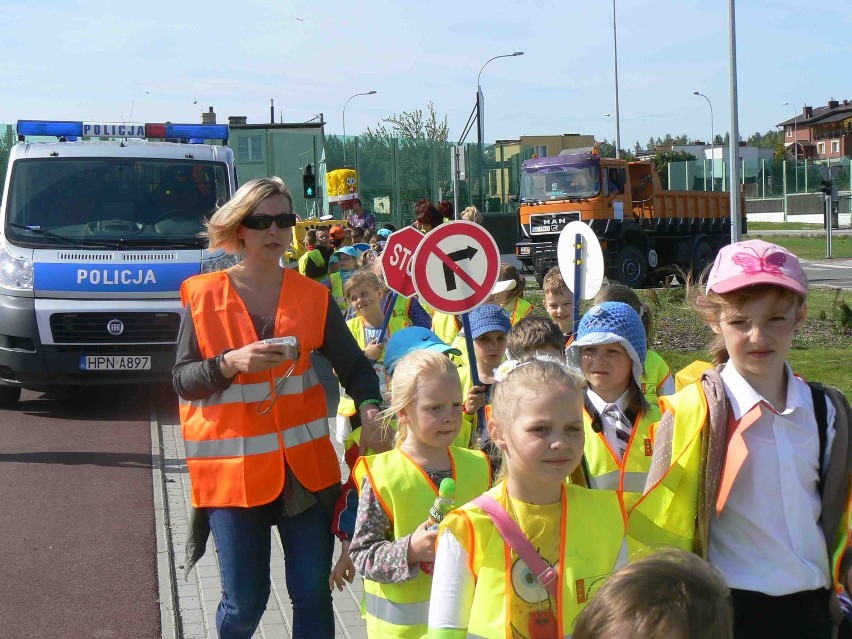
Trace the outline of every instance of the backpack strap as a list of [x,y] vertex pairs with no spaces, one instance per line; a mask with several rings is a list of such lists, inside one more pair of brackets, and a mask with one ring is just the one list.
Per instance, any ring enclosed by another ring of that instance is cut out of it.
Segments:
[[529,540],[518,525],[498,502],[487,494],[482,494],[471,502],[481,509],[489,516],[505,542],[515,551],[534,574],[538,583],[545,588],[558,601],[558,572],[544,560],[534,548]]
[[817,424],[819,440],[818,477],[818,492],[822,497],[824,485],[824,475],[825,473],[824,462],[827,444],[827,432],[828,428],[827,417],[826,397],[824,386],[817,382],[809,382],[814,408],[814,414]]

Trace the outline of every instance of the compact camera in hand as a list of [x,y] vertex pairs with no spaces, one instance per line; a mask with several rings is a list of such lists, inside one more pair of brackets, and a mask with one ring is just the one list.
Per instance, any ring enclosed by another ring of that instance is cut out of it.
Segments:
[[285,336],[283,337],[276,337],[263,340],[263,343],[278,345],[279,349],[275,349],[288,360],[298,360],[300,353],[298,339],[294,336]]

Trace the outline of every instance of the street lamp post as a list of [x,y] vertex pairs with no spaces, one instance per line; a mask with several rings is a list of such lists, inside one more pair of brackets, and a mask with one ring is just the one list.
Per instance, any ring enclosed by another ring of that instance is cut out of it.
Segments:
[[343,132],[343,165],[346,166],[346,152],[345,113],[346,107],[350,101],[354,98],[359,96],[372,95],[378,93],[374,90],[370,90],[372,91],[361,93],[357,93],[351,96],[346,102],[343,108],[342,116]]
[[524,55],[523,51],[517,51],[510,54],[504,54],[493,57],[485,62],[480,69],[477,78],[477,91],[476,102],[477,124],[478,148],[478,173],[480,200],[480,208],[484,213],[485,209],[485,198],[483,181],[484,165],[484,157],[483,142],[484,130],[482,114],[483,100],[480,81],[482,72],[487,65],[492,61],[500,58],[515,57]]
[[697,91],[693,91],[693,95],[704,97],[707,101],[710,108],[711,126],[711,182],[712,186],[711,190],[715,190],[715,144],[714,123],[712,103],[707,96]]
[[621,159],[620,129],[619,98],[618,81],[618,67],[617,44],[616,15],[616,0],[613,0],[613,33],[614,55],[615,94],[615,109],[616,131],[616,158]]
[[794,156],[794,171],[796,192],[798,193],[798,182],[797,159],[798,152],[797,149],[797,128],[796,124],[798,115],[795,106],[789,102],[785,102],[784,106],[790,106],[793,112],[793,141],[792,145]]

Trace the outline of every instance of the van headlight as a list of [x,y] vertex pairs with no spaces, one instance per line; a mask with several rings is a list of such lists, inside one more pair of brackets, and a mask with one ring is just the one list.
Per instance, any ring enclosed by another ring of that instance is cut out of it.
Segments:
[[201,274],[224,270],[238,264],[243,257],[239,255],[233,255],[224,253],[223,253],[202,259],[201,270]]
[[5,246],[0,246],[0,286],[11,289],[24,290],[33,290],[33,264],[31,260],[19,258],[14,256],[9,253]]

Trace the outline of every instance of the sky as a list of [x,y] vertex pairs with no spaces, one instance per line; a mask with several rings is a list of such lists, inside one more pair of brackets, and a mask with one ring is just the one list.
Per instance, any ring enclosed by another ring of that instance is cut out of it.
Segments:
[[[439,116],[447,116],[451,141],[458,142],[475,102],[477,75],[481,72],[485,141],[523,136],[582,132],[613,141],[616,131],[612,7],[611,0],[413,1],[407,0],[248,0],[231,4],[216,0],[148,0],[138,5],[100,1],[0,0],[4,22],[0,44],[0,124],[22,119],[159,122],[196,122],[211,105],[222,123],[231,115],[245,115],[250,123],[269,122],[271,98],[275,100],[275,121],[302,122],[323,113],[327,134],[341,134],[343,107],[350,95],[375,90],[377,94],[352,98],[346,109],[346,134],[360,134],[392,114],[426,108],[431,100]],[[622,148],[668,133],[710,140],[710,106],[693,91],[707,95],[713,107],[713,130],[722,136],[730,127],[729,2],[721,0],[616,0],[620,123]],[[764,132],[801,111],[802,105],[823,106],[831,98],[852,100],[852,15],[847,0],[826,0],[812,5],[790,0],[739,0],[736,4],[738,111],[740,136]],[[523,56],[495,60],[481,68],[491,57],[523,50]],[[475,128],[466,141],[476,141]]]

